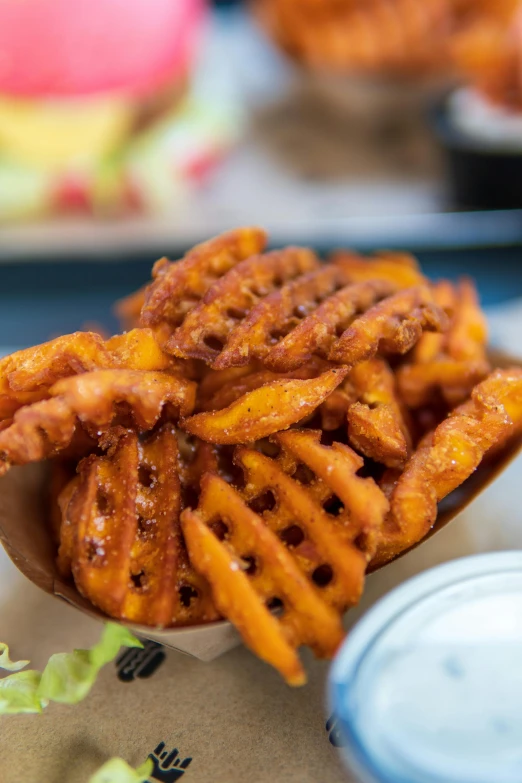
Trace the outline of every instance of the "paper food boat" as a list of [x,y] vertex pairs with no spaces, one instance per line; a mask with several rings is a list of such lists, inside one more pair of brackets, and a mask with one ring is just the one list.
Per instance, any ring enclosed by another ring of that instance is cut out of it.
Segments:
[[[46,592],[68,602],[84,613],[101,620],[109,619],[79,594],[74,585],[63,580],[57,570],[55,560],[56,550],[45,520],[45,465],[31,465],[12,470],[0,479],[0,540],[10,558],[20,571],[32,582]],[[203,661],[210,661],[242,643],[239,635],[229,621],[219,621],[204,625],[171,629],[156,629],[142,625],[126,624],[140,637],[153,640]],[[507,466],[522,451],[522,432],[492,462],[480,466],[472,476],[440,504],[437,523],[423,541],[435,534],[458,516]],[[490,352],[490,359],[494,367],[522,366],[522,361],[497,352]]]

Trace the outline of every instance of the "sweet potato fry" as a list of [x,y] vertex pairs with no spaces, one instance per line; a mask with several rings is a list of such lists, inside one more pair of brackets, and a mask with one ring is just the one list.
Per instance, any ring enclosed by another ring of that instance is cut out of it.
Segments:
[[486,359],[470,361],[453,359],[444,356],[423,364],[408,364],[398,369],[396,374],[398,387],[403,401],[411,408],[418,408],[431,402],[434,391],[441,388],[446,395],[451,390],[456,390],[459,396],[467,394],[475,385],[486,377],[490,369],[489,363]]
[[[440,305],[446,303],[446,311],[450,313],[450,324],[447,333],[439,335],[423,335],[413,353],[413,362],[399,369],[397,376],[400,391],[407,405],[413,409],[430,404],[437,393],[441,393],[451,408],[468,397],[474,385],[486,377],[491,368],[486,356],[487,326],[478,301],[478,296],[472,281],[464,277],[455,288],[444,280],[435,288],[434,295]],[[430,338],[436,342],[425,343]]]
[[273,440],[297,461],[290,471],[293,475],[298,463],[305,465],[316,477],[312,485],[307,486],[313,497],[323,504],[329,504],[336,496],[341,502],[343,509],[338,515],[339,522],[349,534],[349,538],[369,559],[374,552],[384,519],[389,507],[385,497],[371,478],[363,478],[355,474],[363,467],[363,459],[347,446],[336,442],[330,447],[320,443],[320,432],[295,429],[272,436]]
[[401,467],[409,455],[412,443],[404,407],[397,393],[394,374],[385,360],[377,358],[359,363],[353,367],[348,377],[356,395],[357,402],[349,408],[347,414],[349,439],[353,446],[367,456],[390,467]]
[[[332,656],[342,640],[343,632],[339,614],[322,599],[316,587],[306,578],[279,539],[245,503],[234,489],[216,476],[207,473],[202,482],[202,493],[197,511],[185,510],[182,515],[182,524],[190,558],[195,567],[211,583],[214,600],[221,613],[235,624],[248,646],[260,657],[274,666],[291,685],[300,685],[307,681],[295,649],[302,643],[308,644],[321,656]],[[276,599],[282,603],[282,617],[274,616],[267,608]]]
[[[320,262],[309,249],[291,248],[251,257],[236,266],[214,284],[171,336],[164,348],[177,357],[201,359],[216,369],[225,369],[229,363],[220,364],[218,360],[231,334],[258,302],[281,284],[317,267]],[[249,362],[246,342],[244,342],[245,364]]]
[[293,330],[271,349],[264,360],[264,364],[270,369],[276,372],[285,372],[295,369],[308,361],[316,354],[326,359],[330,350],[336,343],[338,334],[343,332],[358,313],[364,312],[378,301],[392,293],[394,289],[393,284],[386,281],[373,280],[347,286],[325,300],[309,315],[302,320]]
[[384,280],[392,284],[395,290],[426,284],[427,280],[422,273],[414,257],[406,253],[386,251],[380,251],[374,257],[363,258],[351,252],[338,250],[331,255],[330,260],[341,267],[344,272],[352,282],[361,282],[377,280]]
[[432,295],[428,287],[419,286],[401,291],[376,305],[356,319],[329,351],[328,358],[332,361],[349,365],[372,358],[378,350],[388,353],[405,353],[414,346],[424,330],[443,331],[449,326],[446,314],[434,304]]
[[426,535],[436,520],[437,504],[475,471],[487,451],[510,436],[522,422],[522,370],[515,368],[508,370],[497,370],[474,389],[471,400],[458,408],[429,435],[424,438],[407,464],[392,493],[390,514],[373,565],[382,564],[413,545]]
[[258,228],[244,228],[226,233],[194,247],[181,261],[173,263],[164,258],[157,262],[153,269],[154,280],[146,291],[145,302],[141,315],[141,322],[143,326],[157,327],[163,324],[168,327],[167,332],[179,326],[185,316],[205,294],[215,281],[244,259],[262,252],[266,243],[266,233]]
[[191,570],[184,552],[179,523],[180,497],[176,435],[172,425],[167,425],[143,441],[139,441],[135,433],[124,429],[110,431],[107,440],[110,446],[106,456],[86,458],[80,467],[80,478],[66,506],[64,525],[72,528],[72,572],[78,589],[96,605],[112,617],[150,625],[163,626],[179,623],[184,624],[216,619],[218,615],[209,597],[207,584]]
[[147,286],[143,286],[142,288],[121,299],[116,302],[113,309],[123,329],[132,329],[139,326],[141,311],[144,305],[147,291]]
[[18,408],[48,397],[50,387],[62,378],[99,369],[117,368],[124,369],[154,370],[173,369],[176,361],[163,353],[150,329],[134,329],[127,333],[113,337],[105,341],[97,334],[90,332],[78,332],[60,337],[38,346],[17,352],[0,360],[0,417],[11,417]]
[[224,348],[212,366],[218,368],[223,368],[248,364],[251,360],[263,360],[274,345],[290,332],[326,298],[349,282],[349,276],[343,273],[341,265],[329,265],[304,275],[273,292],[260,301],[250,312],[231,332]]
[[11,465],[22,464],[45,459],[58,453],[70,445],[77,428],[81,424],[94,436],[98,436],[122,418],[129,419],[141,432],[151,429],[158,420],[165,407],[176,418],[179,412],[186,414],[193,409],[195,394],[195,384],[165,372],[158,373],[121,370],[99,370],[59,380],[50,390],[51,399],[34,403],[17,411],[11,425],[0,432],[0,474],[5,473]]
[[346,374],[346,370],[340,368],[327,371],[318,377],[308,380],[281,380],[273,381],[242,396],[224,410],[200,413],[183,420],[182,426],[186,431],[211,443],[229,444],[250,443],[285,429],[305,418],[316,409],[341,382]]

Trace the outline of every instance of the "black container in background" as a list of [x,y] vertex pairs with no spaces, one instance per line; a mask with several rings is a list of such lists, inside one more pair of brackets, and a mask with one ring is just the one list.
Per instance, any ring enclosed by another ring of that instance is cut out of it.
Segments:
[[451,121],[447,108],[447,102],[445,98],[437,103],[430,115],[432,126],[446,156],[449,182],[454,203],[459,208],[480,210],[522,208],[522,153],[487,146],[461,132]]

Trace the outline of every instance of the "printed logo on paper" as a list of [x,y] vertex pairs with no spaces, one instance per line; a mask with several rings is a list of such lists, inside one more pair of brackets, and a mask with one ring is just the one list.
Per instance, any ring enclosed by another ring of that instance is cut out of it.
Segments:
[[177,748],[175,748],[171,751],[166,750],[165,743],[161,742],[149,757],[153,763],[153,770],[148,783],[173,783],[181,778],[192,761],[192,757],[182,759]]
[[117,675],[120,680],[124,682],[130,682],[138,678],[148,678],[154,673],[165,659],[166,655],[161,645],[156,642],[148,640],[143,642],[143,648],[127,648],[116,660]]
[[335,747],[343,747],[346,743],[343,738],[338,725],[338,719],[334,712],[326,722],[325,728],[328,733],[328,738],[331,744]]

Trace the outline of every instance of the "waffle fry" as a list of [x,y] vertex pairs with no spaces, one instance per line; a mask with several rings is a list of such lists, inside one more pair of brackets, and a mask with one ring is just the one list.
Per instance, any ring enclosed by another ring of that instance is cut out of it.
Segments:
[[404,407],[397,393],[395,378],[388,364],[382,359],[375,358],[356,365],[349,374],[349,380],[355,392],[357,401],[348,408],[347,415],[349,441],[358,450],[372,459],[389,467],[400,467],[404,465],[411,449],[411,436],[406,420]]
[[[222,350],[228,341],[230,331],[240,323],[261,298],[265,297],[279,285],[317,267],[319,262],[315,255],[309,250],[301,248],[288,248],[284,250],[255,256],[245,260],[227,273],[210,288],[200,303],[194,307],[168,341],[165,349],[181,358],[192,358],[201,359],[216,369],[225,369],[231,362],[220,363]],[[240,359],[240,364],[248,364],[249,358],[247,354],[244,361]]]
[[349,276],[344,273],[341,265],[333,264],[306,274],[268,295],[257,304],[243,321],[233,329],[222,352],[212,366],[221,369],[232,366],[241,366],[255,360],[263,360],[270,351],[271,346],[287,334],[326,298],[349,282]]
[[140,289],[132,293],[126,297],[117,301],[114,306],[114,311],[123,329],[133,329],[140,325],[141,312],[145,302],[148,286],[144,286]]
[[450,324],[447,333],[439,335],[422,335],[421,343],[430,337],[434,338],[432,342],[422,344],[418,350],[413,352],[414,362],[401,367],[397,373],[397,380],[401,395],[408,407],[417,408],[428,404],[438,391],[452,408],[464,400],[470,393],[474,386],[486,377],[491,368],[486,356],[487,328],[484,316],[480,308],[477,292],[471,280],[465,278],[454,288],[445,281],[438,286],[434,295],[442,305],[445,299],[446,309],[450,314]]
[[[113,617],[156,626],[192,623],[216,619],[218,615],[208,594],[208,587],[191,569],[184,551],[179,529],[180,489],[178,474],[178,454],[175,430],[171,425],[167,425],[144,441],[139,441],[135,433],[127,430],[113,431],[106,436],[110,447],[103,457],[89,457],[80,466],[79,481],[75,479],[72,489],[65,489],[63,526],[70,531],[64,537],[71,550],[70,555],[73,575],[78,589],[94,604]],[[68,552],[60,551],[62,561],[67,560]]]
[[386,525],[373,565],[381,564],[413,545],[426,535],[435,522],[438,503],[475,471],[487,451],[510,436],[522,421],[522,369],[497,370],[474,389],[471,400],[458,408],[429,435],[425,437],[407,464],[392,493],[390,517]]
[[351,364],[372,358],[379,349],[385,353],[405,353],[411,349],[425,330],[442,331],[448,327],[447,315],[433,302],[433,297],[428,287],[419,286],[401,291],[378,304],[356,319],[329,351],[328,358],[341,364]]
[[97,334],[90,332],[78,332],[60,337],[36,347],[19,351],[0,360],[0,417],[11,417],[18,408],[47,397],[50,387],[60,379],[97,369],[120,368],[135,370],[164,370],[175,366],[172,358],[163,353],[150,329],[135,329],[122,335],[117,335],[105,341]]
[[[199,505],[196,511],[187,510],[182,513],[182,524],[192,562],[211,584],[218,607],[236,626],[249,646],[261,657],[274,665],[290,684],[301,684],[305,678],[294,648],[307,643],[319,656],[332,655],[342,636],[338,612],[357,602],[361,594],[366,564],[374,548],[378,531],[388,507],[386,500],[372,480],[358,478],[355,474],[363,462],[355,453],[339,444],[332,448],[319,444],[320,433],[294,430],[275,436],[275,441],[284,448],[285,456],[278,461],[250,449],[237,449],[235,459],[245,470],[246,484],[241,494],[216,476],[205,475]],[[323,504],[331,499],[334,491],[346,502],[346,513],[334,518],[324,510]],[[312,484],[305,486],[289,473],[297,475],[298,463],[319,470]],[[258,515],[252,509],[268,491],[272,494],[276,505]],[[268,611],[274,598],[282,603],[282,617],[275,617]],[[355,487],[365,496],[361,503]]]
[[183,420],[182,427],[188,432],[210,443],[229,444],[250,443],[285,429],[302,420],[315,411],[319,406],[345,377],[347,370],[339,368],[329,370],[318,377],[308,380],[280,380],[272,381],[244,395],[223,410],[200,413]]
[[328,298],[306,317],[265,356],[264,363],[268,368],[276,372],[285,372],[295,369],[308,361],[316,355],[327,359],[332,347],[336,345],[338,336],[342,334],[357,314],[367,310],[394,291],[393,284],[387,281],[373,280],[347,286]]
[[172,263],[163,257],[153,268],[154,281],[147,290],[141,316],[141,325],[153,327],[167,326],[169,330],[179,326],[187,312],[201,299],[214,282],[241,261],[262,251],[266,242],[266,235],[260,228],[246,228],[232,231],[194,247],[180,262]]
[[16,412],[12,424],[0,432],[0,474],[5,473],[11,465],[19,465],[41,460],[54,456],[70,445],[80,424],[96,437],[115,424],[118,417],[128,418],[139,431],[146,431],[152,428],[165,408],[174,418],[191,412],[195,397],[195,384],[168,373],[142,372],[126,370],[99,370],[59,380],[49,391],[50,398],[22,408]]
[[[208,474],[203,478],[200,502],[197,511],[185,510],[182,515],[182,523],[190,559],[211,584],[216,603],[221,612],[232,620],[248,645],[257,655],[277,668],[290,685],[300,685],[306,682],[306,677],[295,648],[304,643],[310,644],[320,656],[332,656],[344,636],[338,613],[323,601],[318,591],[303,575],[292,557],[274,534],[229,485],[216,476]],[[222,520],[223,509],[226,509],[226,541],[221,542],[212,529],[225,524]],[[275,598],[283,604],[283,614],[281,618],[274,616],[267,607]],[[254,553],[257,559],[255,570],[247,559]]]

